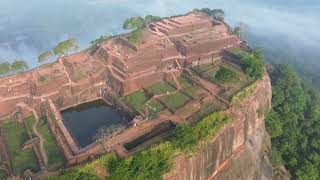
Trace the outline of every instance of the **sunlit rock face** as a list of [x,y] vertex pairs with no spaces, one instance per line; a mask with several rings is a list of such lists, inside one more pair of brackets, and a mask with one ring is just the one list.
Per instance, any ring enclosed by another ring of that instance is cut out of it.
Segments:
[[171,172],[164,176],[164,179],[171,180],[171,179],[192,180],[219,179],[217,180],[252,179],[273,179],[273,174],[272,167],[269,161],[266,153],[271,145],[270,138],[265,129],[264,118],[256,112],[260,109],[267,110],[271,108],[271,100],[272,94],[270,80],[267,74],[259,84],[258,84],[256,92],[239,106],[230,108],[228,111],[234,119],[234,123],[220,131],[220,133],[209,143],[201,147],[196,153],[191,156],[182,156],[176,159],[174,168]]

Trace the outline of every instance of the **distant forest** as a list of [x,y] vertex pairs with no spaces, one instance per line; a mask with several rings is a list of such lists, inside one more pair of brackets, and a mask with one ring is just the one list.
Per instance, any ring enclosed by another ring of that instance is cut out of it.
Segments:
[[273,94],[272,99],[272,108],[268,114],[266,120],[266,127],[272,139],[272,148],[269,155],[271,161],[275,169],[277,175],[279,167],[283,164],[290,173],[293,179],[304,180],[316,180],[320,178],[320,95],[320,91],[301,78],[291,65],[281,65],[272,65],[269,69],[269,73],[271,78]]

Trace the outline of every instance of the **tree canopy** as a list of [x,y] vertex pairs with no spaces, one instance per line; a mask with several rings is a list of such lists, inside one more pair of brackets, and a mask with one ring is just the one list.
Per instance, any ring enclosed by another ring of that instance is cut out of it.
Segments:
[[161,20],[162,18],[159,16],[147,15],[145,18],[145,23],[147,24],[152,22]]
[[101,44],[101,43],[110,38],[110,36],[106,35],[101,35],[100,37],[95,40],[90,42],[92,44],[90,45],[97,46]]
[[130,17],[132,18],[127,18],[124,23],[123,25],[123,29],[128,30],[134,30],[139,29],[145,26],[146,22],[145,24],[145,19],[144,19],[140,17]]
[[236,78],[236,73],[233,71],[227,68],[223,67],[220,68],[222,69],[219,69],[215,75],[215,79],[221,82],[227,82],[231,81]]
[[272,150],[269,155],[272,162],[282,161],[293,177],[293,179],[306,179],[315,180],[320,178],[320,163],[320,91],[307,86],[302,81],[292,67],[285,65],[274,65],[269,72],[271,78],[273,94],[272,99],[272,109],[268,114],[266,120],[266,128],[272,139]]
[[11,69],[11,66],[9,62],[7,61],[0,63],[0,75],[4,75],[9,73]]
[[221,9],[216,9],[205,8],[198,10],[197,8],[196,10],[207,14],[213,18],[214,19],[221,22],[224,21],[224,16],[225,14],[223,10]]
[[126,19],[123,25],[123,29],[127,30],[131,30],[136,31],[134,30],[140,29],[146,26],[147,24],[152,22],[161,20],[161,17],[158,16],[148,15],[143,18],[144,17],[131,17]]
[[11,67],[11,71],[18,72],[24,71],[24,70],[28,69],[28,67],[27,63],[23,60],[16,60],[12,62]]
[[62,56],[72,52],[73,51],[77,50],[80,47],[77,44],[75,39],[70,39],[66,40],[62,42],[58,43],[59,44],[55,47],[54,47],[53,51],[56,56]]
[[51,50],[47,50],[49,51],[46,51],[42,53],[38,56],[38,63],[42,63],[48,61],[53,55],[52,51]]
[[257,49],[252,52],[248,53],[247,52],[243,52],[240,54],[241,60],[241,64],[245,71],[247,75],[248,75],[252,78],[259,79],[257,78],[261,78],[264,72],[264,58],[263,53],[261,49]]

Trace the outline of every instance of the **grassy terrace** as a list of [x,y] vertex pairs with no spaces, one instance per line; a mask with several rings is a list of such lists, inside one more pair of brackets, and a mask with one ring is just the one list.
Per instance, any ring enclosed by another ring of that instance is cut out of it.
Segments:
[[[39,123],[36,127],[38,131],[44,139],[44,149],[47,155],[48,159],[48,170],[51,171],[58,170],[59,168],[64,166],[65,162],[65,160],[63,156],[60,152],[52,135],[50,132],[49,128],[45,119],[41,118],[39,121]],[[35,137],[36,136],[32,130],[35,123],[36,122],[34,116],[27,118],[26,121],[29,129],[33,132],[33,136]]]
[[164,110],[165,108],[162,104],[155,100],[152,100],[150,101],[146,104],[148,112],[149,118],[151,119],[155,119],[157,114],[158,113]]
[[116,158],[115,154],[113,153],[108,154],[82,167],[76,168],[62,173],[58,176],[49,178],[50,180],[61,179],[105,179],[106,175],[109,174],[108,179],[115,180],[127,180],[150,179],[161,179],[163,175],[171,170],[174,160],[177,155],[187,155],[191,154],[198,149],[200,143],[206,143],[216,135],[220,129],[232,122],[232,118],[223,113],[219,112],[220,113],[214,113],[207,116],[200,121],[191,124],[187,124],[177,128],[172,136],[165,141],[159,144],[153,146],[122,160]]
[[38,127],[39,134],[40,133],[44,139],[44,146],[46,153],[48,157],[48,170],[50,171],[57,170],[65,165],[65,160],[63,156],[59,150],[54,138],[50,132],[50,130],[47,123],[45,119],[41,118]]
[[170,93],[175,91],[176,89],[175,90],[175,85],[170,84],[166,82],[162,82],[164,83],[159,83],[152,86],[148,88],[147,89],[148,93],[155,95]]
[[141,90],[139,91],[137,91],[132,93],[125,97],[125,100],[135,111],[140,112],[144,112],[144,106],[146,102],[148,99],[144,92]]
[[1,169],[0,170],[0,179],[6,179],[7,177],[8,176],[6,171]]
[[35,172],[39,170],[39,168],[36,157],[32,149],[28,149],[22,150],[22,146],[27,140],[28,142],[28,135],[26,130],[23,124],[16,123],[15,121],[11,120],[10,120],[3,125],[4,137],[10,157],[14,173],[17,175],[22,173],[26,170],[30,169]]
[[177,93],[176,93],[161,97],[160,100],[170,109],[175,112],[178,109],[187,103],[190,99],[189,97],[180,92],[179,92]]

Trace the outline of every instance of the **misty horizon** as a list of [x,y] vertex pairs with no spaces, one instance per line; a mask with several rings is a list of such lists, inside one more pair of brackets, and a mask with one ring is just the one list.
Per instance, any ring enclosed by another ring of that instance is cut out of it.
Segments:
[[225,20],[233,27],[242,22],[250,26],[245,36],[251,46],[274,50],[281,48],[288,51],[293,52],[293,56],[301,57],[307,54],[311,57],[307,57],[315,59],[319,56],[317,52],[320,42],[320,34],[318,31],[320,24],[317,20],[319,13],[316,9],[320,7],[320,2],[310,0],[309,2],[291,1],[289,3],[274,1],[270,1],[266,3],[250,0],[243,2],[232,0],[227,2],[220,0],[215,1],[203,0],[202,1],[188,0],[182,4],[178,1],[160,0],[147,1],[143,0],[130,1],[126,0],[114,1],[116,0],[86,0],[70,1],[66,2],[61,0],[41,2],[34,0],[28,1],[28,5],[17,6],[16,4],[23,3],[21,0],[4,0],[0,5],[0,62],[5,61],[11,61],[18,58],[26,60],[32,68],[37,66],[37,58],[40,53],[51,49],[59,42],[71,38],[75,38],[82,49],[88,47],[91,41],[102,35],[109,34],[119,34],[123,33],[122,26],[123,21],[128,17],[135,16],[144,16],[148,14],[162,16],[167,16],[179,14],[184,14],[195,8],[220,8],[225,10]]

